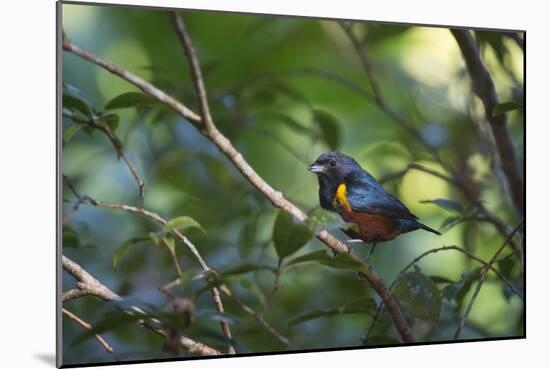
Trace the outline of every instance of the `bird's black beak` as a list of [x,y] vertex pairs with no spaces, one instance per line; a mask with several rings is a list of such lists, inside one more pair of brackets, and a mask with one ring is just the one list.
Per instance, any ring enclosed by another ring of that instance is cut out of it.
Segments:
[[316,164],[318,163],[312,163],[308,168],[308,170],[314,173],[324,173],[326,172],[326,168],[322,165]]

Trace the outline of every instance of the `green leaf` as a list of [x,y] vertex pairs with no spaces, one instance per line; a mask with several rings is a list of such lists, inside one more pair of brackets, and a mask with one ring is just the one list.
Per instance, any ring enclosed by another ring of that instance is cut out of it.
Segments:
[[292,117],[286,114],[273,112],[267,112],[262,114],[271,119],[277,120],[284,124],[290,129],[299,134],[302,134],[310,136],[312,133],[309,128],[305,127]]
[[100,119],[106,123],[113,132],[119,127],[119,123],[120,119],[119,115],[111,113],[103,116]]
[[522,105],[516,102],[505,102],[496,105],[493,110],[493,116],[495,116],[501,114],[519,109]]
[[92,328],[83,332],[74,339],[70,346],[72,347],[78,345],[97,334],[101,334],[101,333],[114,330],[138,321],[144,319],[144,315],[134,311],[132,315],[118,311],[112,311],[106,313],[104,317],[96,323],[92,324]]
[[121,258],[128,250],[131,247],[141,242],[151,240],[151,237],[140,236],[138,237],[130,238],[118,246],[113,256],[113,268],[118,271],[118,266]]
[[439,198],[440,199],[428,200],[419,201],[422,203],[432,203],[438,206],[447,210],[450,210],[455,212],[462,213],[464,212],[464,208],[461,204],[457,202],[452,200]]
[[87,117],[92,119],[93,115],[92,109],[86,101],[80,97],[70,93],[63,93],[62,100],[63,107],[73,111],[75,110],[78,111]]
[[82,124],[75,123],[68,128],[67,128],[63,134],[62,140],[62,144],[63,146],[68,143],[71,138],[85,125]]
[[460,280],[445,287],[443,290],[442,294],[445,299],[449,301],[456,301],[457,305],[460,306],[462,305],[463,298],[470,289],[473,283],[479,279],[480,275],[481,268],[476,268],[471,270],[467,270],[462,273]]
[[497,262],[499,270],[504,277],[508,279],[512,279],[513,275],[512,274],[514,269],[517,264],[515,259],[511,257],[507,257],[507,258],[501,260]]
[[453,216],[446,218],[442,223],[439,230],[447,230],[458,224],[459,224],[464,221],[464,218],[461,216]]
[[345,224],[342,220],[338,214],[328,211],[319,207],[317,207],[308,214],[308,218],[306,222],[307,226],[314,232],[315,232],[323,228],[329,229],[328,230],[340,228]]
[[309,102],[305,94],[304,94],[298,89],[288,84],[279,81],[271,86],[273,89],[278,91],[290,99],[310,105]]
[[281,258],[288,256],[299,250],[302,247],[313,237],[313,234],[305,224],[301,223],[295,223],[291,214],[283,210],[279,210],[273,230],[273,234],[272,238],[278,255]]
[[358,300],[349,303],[341,307],[336,308],[324,309],[316,309],[309,312],[305,314],[301,315],[294,319],[289,322],[288,325],[291,326],[322,317],[327,317],[336,315],[347,314],[373,314],[377,307],[375,300],[371,298],[366,298]]
[[323,140],[328,146],[331,150],[335,150],[339,148],[340,142],[340,126],[338,122],[335,117],[328,113],[324,111],[315,109],[313,112],[313,119],[318,125],[320,129]]
[[424,320],[435,320],[439,318],[442,304],[440,293],[435,283],[429,278],[420,272],[416,271],[407,273],[401,276],[394,288],[394,295],[401,305],[415,317]]
[[106,110],[126,108],[137,107],[151,106],[159,104],[158,100],[151,96],[138,92],[127,92],[115,97],[106,104],[105,108]]
[[314,251],[293,259],[288,262],[285,267],[292,265],[309,262],[313,262],[315,261],[320,262],[320,261],[329,259],[330,257],[325,250],[318,250]]
[[358,260],[351,255],[347,253],[341,253],[333,257],[327,256],[327,258],[319,261],[321,264],[337,269],[342,269],[355,270],[360,272],[364,271],[367,267],[362,261]]
[[264,264],[245,263],[245,264],[238,265],[230,268],[222,272],[223,277],[232,276],[243,274],[260,270],[273,270],[274,268],[268,265]]
[[410,26],[400,25],[393,25],[389,26],[382,24],[368,23],[366,29],[366,34],[364,40],[367,45],[370,45],[385,41],[386,41],[390,38],[398,37],[402,36],[405,32],[411,28]]
[[239,254],[242,258],[248,256],[253,249],[256,243],[256,218],[254,217],[251,221],[247,222],[241,230],[239,234],[238,240]]
[[201,225],[194,219],[188,216],[182,216],[171,219],[163,228],[164,232],[169,232],[175,229],[182,229],[197,228],[203,232],[205,232]]
[[63,225],[62,232],[62,246],[63,248],[68,247],[74,247],[76,248],[80,246],[80,240],[78,234],[71,226],[67,225]]
[[455,282],[450,279],[445,277],[434,275],[428,277],[435,283],[438,284],[452,283]]

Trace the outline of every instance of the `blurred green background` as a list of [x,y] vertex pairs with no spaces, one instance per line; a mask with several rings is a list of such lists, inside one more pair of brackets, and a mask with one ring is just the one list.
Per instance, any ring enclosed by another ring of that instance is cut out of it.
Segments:
[[[303,69],[332,72],[370,92],[368,81],[355,51],[338,22],[303,18],[188,11],[183,14],[200,59],[215,123],[266,181],[305,211],[318,211],[317,180],[306,168],[323,151],[340,150],[353,157],[377,179],[399,172],[413,162],[446,173],[427,149],[371,101],[339,83]],[[278,267],[278,256],[271,237],[278,212],[234,168],[228,160],[189,123],[160,105],[108,110],[120,118],[115,132],[145,183],[145,207],[167,219],[189,215],[204,228],[185,231],[210,266],[221,272],[243,265]],[[352,29],[369,57],[385,102],[413,124],[426,142],[464,175],[487,208],[512,227],[517,222],[499,171],[481,101],[474,95],[457,45],[449,29],[355,22]],[[300,264],[281,273],[279,290],[273,294],[275,275],[271,269],[244,270],[227,276],[226,282],[235,294],[290,340],[293,349],[361,346],[372,319],[372,313],[336,314],[289,325],[292,320],[311,311],[338,308],[359,299],[379,297],[354,273],[313,262]],[[77,45],[150,81],[198,112],[187,63],[166,10],[64,4],[61,22],[68,37]],[[113,254],[124,241],[162,229],[150,219],[121,211],[82,205],[64,224],[63,253],[79,263],[112,290],[149,306],[163,307],[167,297],[157,289],[177,277],[168,249],[148,240],[132,246],[113,269]],[[62,170],[79,192],[100,200],[136,205],[138,200],[136,184],[123,160],[119,161],[111,143],[101,132],[74,131],[72,119],[63,118]],[[406,313],[418,341],[450,340],[472,292],[480,265],[452,250],[427,256],[418,265],[422,274],[433,277],[442,311],[426,319]],[[488,261],[504,238],[487,222],[467,221],[443,228],[442,237],[421,231],[407,234],[378,248],[370,262],[389,286],[406,264],[424,251],[445,245],[459,245]],[[107,352],[92,338],[74,341],[84,331],[74,321],[63,318],[63,350],[64,364],[163,358],[162,338],[133,324],[115,326],[102,334],[115,349],[115,356]],[[387,190],[400,198],[425,223],[435,228],[463,219],[470,206],[456,189],[443,180],[420,171],[412,170],[383,184]],[[481,338],[523,335],[523,301],[490,272],[460,338]],[[476,30],[475,35],[502,102],[523,102],[523,50],[510,34]],[[62,53],[63,92],[77,96],[98,112],[104,112],[108,101],[138,88],[73,54]],[[194,259],[182,244],[175,245],[184,271],[184,283],[172,291],[181,296],[196,296],[198,315],[188,335],[223,350],[210,293],[196,293],[206,284]],[[223,298],[238,352],[267,352],[287,349],[231,300]],[[63,305],[93,325],[99,323],[113,307],[94,297],[83,297]],[[521,163],[524,157],[524,124],[522,107],[508,113],[511,134]],[[399,343],[399,338],[386,313],[371,333],[369,344]],[[513,256],[497,267],[518,289],[523,287],[519,262]],[[326,248],[314,238],[285,260]],[[63,191],[63,213],[67,217],[76,198],[65,184]],[[450,199],[455,210],[421,200]],[[75,286],[71,275],[63,274],[63,291]],[[355,246],[355,253],[366,256],[367,247]],[[463,300],[452,294],[453,288],[463,290]],[[333,227],[334,234],[344,240],[346,235]]]

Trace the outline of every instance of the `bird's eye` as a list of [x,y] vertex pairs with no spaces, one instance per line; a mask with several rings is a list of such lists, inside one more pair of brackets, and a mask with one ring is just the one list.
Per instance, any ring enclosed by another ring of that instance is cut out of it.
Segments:
[[336,165],[336,161],[335,160],[331,160],[329,163],[329,164],[331,167],[335,167]]

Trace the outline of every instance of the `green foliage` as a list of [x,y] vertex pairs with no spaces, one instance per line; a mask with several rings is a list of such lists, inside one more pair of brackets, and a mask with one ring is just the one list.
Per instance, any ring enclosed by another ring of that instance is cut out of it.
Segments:
[[117,96],[108,102],[105,106],[105,110],[140,107],[163,106],[157,99],[148,95],[142,93],[136,92],[128,92]]
[[145,237],[141,236],[143,237],[134,237],[127,240],[118,246],[114,253],[113,258],[112,264],[114,269],[117,271],[120,260],[125,253],[133,246],[144,241],[149,241],[152,239],[149,237]]
[[399,278],[393,290],[395,298],[399,301],[400,305],[416,318],[424,320],[436,320],[440,317],[442,303],[439,290],[433,280],[432,280],[419,271],[415,271],[406,273]]
[[495,106],[493,111],[493,115],[497,115],[516,110],[520,108],[521,108],[521,104],[520,104],[516,102],[505,102],[499,104]]
[[455,212],[459,213],[463,213],[464,211],[464,207],[459,203],[455,201],[447,199],[436,199],[432,200],[425,200],[420,202],[423,203],[432,203],[442,208]]
[[464,298],[467,293],[470,289],[473,283],[479,280],[481,268],[474,268],[476,269],[468,270],[464,271],[461,275],[460,280],[454,283],[450,284],[443,289],[442,294],[445,299],[451,302],[456,302],[457,306],[461,306]]
[[331,114],[325,111],[317,109],[313,111],[313,118],[315,123],[319,126],[321,134],[323,141],[327,144],[331,151],[334,151],[338,149],[341,141],[339,124],[336,118]]
[[84,99],[80,97],[75,94],[70,94],[72,93],[64,92],[62,98],[63,107],[73,111],[77,111],[81,113],[88,118],[93,118],[93,113],[92,109],[88,103]]
[[316,309],[314,310],[299,316],[289,322],[288,325],[291,326],[295,325],[323,317],[327,317],[344,314],[362,314],[373,315],[376,309],[377,305],[374,299],[370,298],[365,298],[356,300],[337,308],[325,309]]
[[184,230],[192,228],[196,228],[204,232],[206,232],[199,223],[194,219],[188,216],[179,216],[168,221],[166,225],[164,225],[163,230],[165,232],[169,232],[176,229],[179,230]]
[[279,258],[284,258],[294,253],[304,246],[313,236],[313,234],[307,226],[294,220],[291,214],[283,210],[279,210],[274,226],[272,239]]

